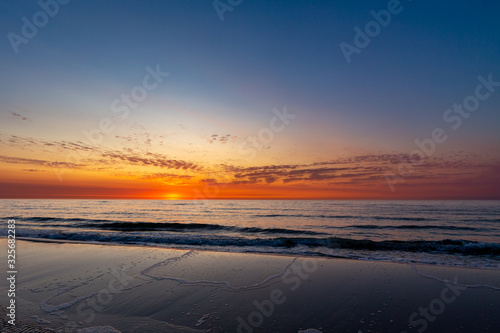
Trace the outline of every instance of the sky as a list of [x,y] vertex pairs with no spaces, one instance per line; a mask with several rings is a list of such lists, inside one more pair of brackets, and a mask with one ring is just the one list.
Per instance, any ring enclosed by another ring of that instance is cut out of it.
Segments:
[[0,198],[221,199],[500,199],[500,3],[492,1],[272,1],[207,0],[133,1],[3,0],[0,4],[1,39],[0,46]]

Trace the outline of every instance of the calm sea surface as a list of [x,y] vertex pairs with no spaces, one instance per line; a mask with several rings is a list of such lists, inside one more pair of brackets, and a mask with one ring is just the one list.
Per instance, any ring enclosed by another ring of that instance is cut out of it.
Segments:
[[[424,263],[455,266],[500,269],[500,201],[306,201],[286,200],[282,201],[238,200],[186,201],[134,200],[0,200],[1,214],[6,225],[7,219],[16,219],[17,237],[21,237],[144,245],[240,252],[280,253],[298,255],[333,256],[372,260]],[[6,228],[1,228],[0,235],[6,236]]]

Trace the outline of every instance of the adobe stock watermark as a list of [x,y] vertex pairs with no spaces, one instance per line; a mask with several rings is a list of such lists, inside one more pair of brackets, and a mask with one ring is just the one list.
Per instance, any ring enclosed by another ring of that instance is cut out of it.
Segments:
[[265,145],[271,143],[275,137],[275,133],[280,133],[290,124],[291,120],[295,119],[296,115],[287,112],[287,108],[288,107],[284,106],[281,112],[275,108],[271,111],[276,115],[270,119],[268,127],[264,127],[260,129],[256,136],[251,136],[247,137],[245,141],[241,143],[238,147],[238,153],[242,155],[249,155],[246,159],[248,162],[256,158],[257,151],[261,151],[264,149]]
[[[159,87],[159,86],[169,74],[168,72],[162,72],[158,63],[154,69],[148,66],[144,69],[147,73],[143,78],[141,84],[132,88],[129,93],[124,93],[110,104],[110,110],[112,115],[116,115],[119,120],[123,121],[129,117],[130,111],[135,109],[147,98],[149,93]],[[88,130],[83,130],[82,133],[85,138],[84,142],[89,146],[96,147],[102,145],[104,138],[116,129],[116,121],[112,118],[108,116],[101,119],[95,128]],[[73,151],[66,156],[66,163],[79,164],[84,159],[89,152]],[[63,180],[63,174],[67,172],[68,168],[58,168],[54,167],[54,172],[61,183]]]
[[[437,317],[444,312],[447,304],[450,304],[456,301],[457,297],[461,295],[461,292],[468,288],[458,284],[457,276],[452,283],[450,280],[445,282],[446,287],[440,292],[440,297],[436,298],[429,302],[428,307],[419,307],[418,312],[413,312],[408,319],[409,326],[416,327],[419,333],[423,333],[428,327],[430,322],[436,321]],[[409,333],[406,330],[400,333]]]
[[[420,140],[415,138],[414,142],[417,148],[410,153],[407,160],[402,160],[399,164],[396,173],[392,172],[385,172],[385,179],[391,191],[394,192],[396,184],[404,182],[406,178],[412,176],[415,171],[415,167],[420,165],[429,157],[435,153],[437,144],[442,144],[449,138],[445,130],[439,126],[431,130],[430,137]],[[492,75],[494,74],[489,74],[487,79],[482,76],[476,77],[479,82],[475,89],[474,93],[464,98],[462,104],[454,104],[452,108],[447,109],[443,114],[442,118],[445,123],[450,125],[451,129],[455,131],[460,128],[464,120],[469,118],[473,113],[479,109],[481,103],[487,100],[495,92],[497,87],[500,87],[500,81],[494,81]]]
[[[261,301],[253,300],[254,311],[243,317],[239,316],[236,318],[237,324],[237,333],[253,333],[255,328],[256,329],[264,325],[265,319],[272,316],[277,306],[284,304],[287,299],[285,291],[294,292],[298,290],[302,285],[319,267],[318,258],[312,257],[301,259],[301,263],[293,262],[284,272],[281,276],[281,282],[288,287],[284,290],[276,288],[271,291],[268,298]],[[331,239],[327,239],[325,245],[327,249],[324,255],[334,255],[334,249],[341,246],[336,240]],[[316,332],[321,332],[314,329],[310,329],[307,331]]]
[[[255,329],[259,328],[264,324],[265,318],[268,318],[272,316],[277,306],[283,304],[287,299],[283,290],[279,288],[275,288],[270,293],[268,298],[261,301],[254,300],[253,303],[255,310],[249,313],[245,318],[238,316],[236,319],[238,325],[236,331],[238,333],[253,333]],[[306,281],[318,268],[318,263],[316,259],[312,258],[302,259],[301,265],[294,263],[289,267],[285,271],[281,278],[282,283],[287,286],[288,291],[291,292],[298,290],[304,281]]]
[[382,29],[387,27],[391,22],[393,16],[401,13],[404,9],[399,0],[389,0],[387,4],[387,9],[383,9],[377,12],[373,10],[370,11],[370,15],[375,19],[366,23],[363,30],[356,25],[353,29],[355,33],[352,44],[345,42],[341,42],[339,46],[348,64],[352,63],[352,58],[353,54],[360,54],[362,50],[368,46],[373,38],[377,37],[381,33]]
[[60,5],[68,4],[71,0],[41,0],[37,2],[41,9],[32,15],[31,20],[24,16],[21,19],[23,24],[19,34],[12,32],[7,33],[7,37],[15,53],[19,54],[19,46],[22,44],[26,44],[37,35],[40,29],[47,25],[50,19],[55,17],[60,12]]
[[233,11],[235,7],[239,6],[244,0],[213,0],[212,4],[221,22],[225,21],[224,20],[224,14],[227,12],[231,12]]
[[[101,313],[105,308],[108,305],[112,302],[114,295],[120,293],[124,288],[128,286],[133,277],[126,274],[123,270],[119,272],[112,268],[111,272],[114,278],[109,281],[107,287],[100,290],[97,293],[81,302],[76,308],[76,312],[80,317],[85,318],[83,321],[86,325],[92,323],[95,319],[97,313]],[[66,333],[73,332],[78,328],[82,328],[79,324],[73,321],[68,321],[63,327],[62,332]]]

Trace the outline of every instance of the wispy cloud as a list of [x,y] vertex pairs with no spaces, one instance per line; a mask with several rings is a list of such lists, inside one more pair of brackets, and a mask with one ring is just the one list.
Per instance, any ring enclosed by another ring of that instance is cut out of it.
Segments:
[[122,161],[132,165],[148,166],[152,166],[162,168],[172,169],[195,170],[201,170],[202,166],[195,163],[181,160],[167,158],[165,155],[149,153],[145,155],[133,154],[122,152],[110,152],[106,153],[102,153],[102,157],[107,158],[111,161]]
[[188,180],[193,178],[195,176],[187,175],[180,175],[172,173],[154,173],[152,174],[146,174],[138,177],[139,179],[154,180],[170,180],[175,179]]
[[210,144],[217,142],[224,144],[228,142],[233,139],[237,138],[237,136],[232,135],[228,134],[224,135],[214,134],[207,139]]
[[[49,167],[55,167],[76,168],[80,168],[86,165],[73,163],[56,161],[52,161],[36,159],[23,158],[0,155],[0,162],[11,164],[33,165]],[[33,170],[27,170],[30,171],[35,171]]]
[[21,115],[21,114],[14,112],[10,112],[10,118],[21,121],[26,121],[30,122],[32,121],[29,117]]

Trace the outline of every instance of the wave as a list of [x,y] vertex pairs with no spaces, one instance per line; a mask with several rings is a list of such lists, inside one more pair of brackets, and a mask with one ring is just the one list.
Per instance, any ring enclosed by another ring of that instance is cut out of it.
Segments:
[[[435,221],[440,221],[432,218],[400,216],[399,217],[381,216],[365,216],[343,215],[325,215],[319,214],[320,215],[301,214],[254,214],[253,217],[265,217],[263,218],[285,217],[296,218],[294,217],[329,219],[347,219],[370,220],[406,221],[420,222]],[[116,222],[116,220],[97,219],[89,218],[70,218],[42,217],[37,216],[33,217],[21,217],[16,216],[8,218],[22,221],[30,221],[28,220],[39,222],[59,221],[66,222]],[[479,223],[482,222],[500,222],[500,219],[495,218],[489,219],[481,218],[483,219],[470,219],[460,220],[459,222]],[[395,228],[410,228],[413,226],[395,226]],[[133,215],[136,213],[125,213],[121,212],[120,215]],[[458,230],[470,230],[465,227],[462,229],[455,229]],[[357,226],[352,227],[368,228],[369,227]],[[417,226],[413,228],[425,228],[422,226]],[[453,229],[453,227],[443,227],[447,229]],[[437,227],[429,226],[429,228],[441,228]],[[161,211],[161,209],[156,210],[150,210],[153,211]],[[380,227],[385,228],[385,225]],[[123,221],[124,223],[129,221]]]
[[256,214],[252,216],[255,217],[295,217],[316,218],[335,218],[339,219],[346,218],[361,218],[361,216],[341,215],[319,215],[299,214]]
[[424,225],[398,225],[394,226],[386,225],[350,225],[346,226],[339,227],[329,226],[322,226],[328,228],[348,228],[371,229],[430,229],[449,230],[478,231],[490,231],[490,229],[480,228],[469,227],[453,226],[446,226]]
[[[248,227],[243,227],[226,225],[199,223],[186,223],[173,221],[163,222],[151,222],[121,221],[102,219],[68,218],[42,217],[18,218],[14,218],[18,220],[41,222],[58,222],[63,224],[53,223],[39,226],[44,227],[68,227],[83,228],[122,231],[122,232],[156,231],[183,232],[208,231],[219,231],[247,233],[278,234],[315,235],[328,235],[327,233],[300,229],[272,228]],[[308,225],[304,227],[309,228],[336,229],[360,229],[383,230],[437,230],[460,231],[489,232],[495,229],[468,227],[470,226],[430,225],[409,224],[401,225],[356,224],[339,226],[331,225]],[[274,214],[273,216],[290,216],[284,215]],[[422,218],[416,221],[423,221]],[[272,215],[261,215],[264,216],[270,216]]]
[[377,241],[335,237],[285,237],[263,238],[249,238],[238,236],[190,234],[183,233],[177,234],[169,234],[153,232],[135,233],[102,233],[90,231],[83,231],[79,232],[46,230],[18,229],[18,237],[28,237],[54,239],[117,243],[124,244],[155,244],[215,247],[233,247],[289,249],[303,247],[313,250],[319,248],[372,251],[389,251],[453,254],[480,256],[492,256],[500,260],[500,244],[474,241],[461,239],[446,239],[435,241],[416,240],[412,241],[391,240],[387,241]]
[[[63,218],[37,217],[31,218],[31,220],[42,222],[52,221],[57,222],[79,222],[81,223],[71,225],[71,227],[78,228],[97,229],[130,232],[160,231],[179,232],[214,231],[221,231],[247,233],[280,234],[293,234],[316,235],[327,235],[326,233],[311,231],[298,230],[294,229],[274,228],[245,227],[227,226],[216,224],[192,223],[164,222],[137,222],[117,221],[98,219],[93,219],[71,218],[67,219]],[[46,227],[68,227],[68,224],[50,224]]]
[[296,234],[319,235],[326,235],[325,233],[310,231],[305,231],[292,229],[274,228],[245,227],[227,226],[216,224],[190,223],[186,223],[164,222],[160,223],[142,222],[112,222],[108,223],[100,223],[84,224],[77,226],[83,228],[92,228],[121,231],[165,231],[176,232],[199,231],[226,231],[231,232],[254,233],[277,234]]
[[460,221],[463,222],[471,222],[473,223],[478,222],[482,222],[491,223],[500,222],[500,218],[494,218],[492,219],[465,219]]
[[379,220],[385,220],[404,221],[436,221],[436,220],[431,218],[415,217],[390,217],[378,216],[375,216],[371,217],[366,217],[364,218]]
[[474,255],[483,255],[500,256],[500,244],[496,243],[490,243],[458,239],[457,240],[447,239],[436,241],[424,241],[420,240],[410,241],[398,241],[400,240],[386,241],[358,240],[342,238],[331,238],[327,240],[327,246],[331,248],[343,248],[360,250],[383,251],[425,252],[430,253],[444,253],[451,254]]
[[98,219],[94,219],[90,218],[89,219],[81,218],[67,218],[45,217],[40,217],[37,216],[33,217],[11,217],[17,221],[27,221],[44,222],[48,222],[52,221],[59,222],[90,222],[88,221],[97,222],[113,222],[113,220]]
[[365,216],[343,215],[322,215],[294,214],[255,214],[254,217],[271,217],[269,218],[278,217],[294,217],[311,218],[334,219],[357,219],[380,220],[384,220],[405,221],[436,221],[436,219],[419,217],[413,217],[399,216],[395,217],[387,216]]

